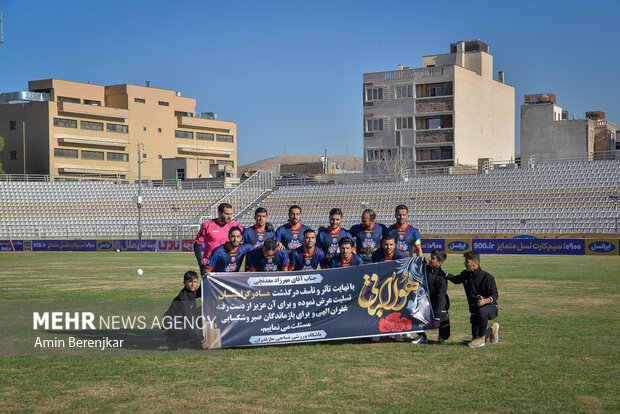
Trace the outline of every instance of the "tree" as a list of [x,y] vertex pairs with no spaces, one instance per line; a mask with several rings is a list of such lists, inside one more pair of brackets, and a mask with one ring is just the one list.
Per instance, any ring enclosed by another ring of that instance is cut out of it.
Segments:
[[[4,146],[4,140],[2,136],[0,136],[0,153],[1,153]],[[0,174],[5,174],[4,169],[3,171],[1,160],[0,162]]]

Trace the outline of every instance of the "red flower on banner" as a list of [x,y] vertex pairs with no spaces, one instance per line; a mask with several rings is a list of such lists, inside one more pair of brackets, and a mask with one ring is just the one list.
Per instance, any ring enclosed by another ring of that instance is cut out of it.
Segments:
[[404,317],[401,317],[401,313],[397,312],[389,314],[386,318],[380,319],[379,324],[379,330],[382,332],[399,332],[412,329],[412,321]]

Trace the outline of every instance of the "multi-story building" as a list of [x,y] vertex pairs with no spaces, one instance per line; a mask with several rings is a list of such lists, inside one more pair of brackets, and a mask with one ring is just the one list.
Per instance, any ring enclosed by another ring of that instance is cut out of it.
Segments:
[[0,157],[5,172],[11,174],[46,174],[68,178],[85,175],[126,178],[138,176],[138,154],[141,154],[142,177],[155,179],[170,178],[170,172],[162,171],[167,161],[174,160],[172,177],[189,178],[224,176],[234,177],[237,165],[237,136],[236,123],[216,120],[213,114],[197,114],[195,98],[182,97],[177,91],[125,84],[104,86],[53,79],[29,81],[29,92],[0,93],[0,135],[4,137],[5,145]]
[[479,158],[491,158],[497,160],[508,160],[514,158],[515,142],[515,92],[513,87],[504,83],[504,73],[499,72],[499,81],[493,80],[493,57],[489,52],[489,46],[480,40],[458,42],[450,45],[450,53],[423,57],[422,68],[399,66],[397,71],[370,73],[363,74],[364,158],[365,172],[376,173],[393,173],[408,169],[420,170],[438,167],[477,166]]
[[523,163],[529,163],[538,159],[556,159],[582,157],[591,159],[612,158],[616,147],[616,124],[605,120],[605,113],[601,111],[586,112],[586,119],[575,119],[574,114],[569,120],[569,113],[556,104],[556,96],[551,93],[526,95],[524,105],[521,106],[521,158]]

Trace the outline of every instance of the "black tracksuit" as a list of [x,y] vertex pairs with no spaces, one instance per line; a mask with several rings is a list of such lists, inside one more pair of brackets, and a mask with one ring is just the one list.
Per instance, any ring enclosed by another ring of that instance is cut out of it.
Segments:
[[450,324],[448,311],[449,307],[449,298],[447,294],[447,283],[445,278],[446,274],[441,268],[434,268],[427,265],[426,269],[428,286],[430,299],[434,315],[435,321],[440,321],[439,336],[441,339],[446,340],[450,337]]
[[[473,339],[484,337],[488,337],[491,332],[491,328],[487,329],[488,321],[497,317],[498,313],[497,298],[498,300],[498,292],[495,280],[493,276],[480,268],[473,271],[469,271],[465,270],[458,275],[447,274],[446,279],[457,284],[463,284],[471,315],[470,320],[472,327],[472,335]],[[484,298],[491,298],[491,303],[478,308],[477,302],[480,296]]]
[[[170,325],[176,316],[180,320],[185,317],[195,321],[197,317],[201,315],[201,309],[196,306],[196,298],[201,296],[200,286],[196,291],[191,291],[184,287],[174,299],[165,313],[164,317]],[[203,340],[203,333],[194,326],[194,329],[189,328],[185,329],[164,329],[164,334],[170,342],[174,343],[189,340],[192,347],[199,347]]]

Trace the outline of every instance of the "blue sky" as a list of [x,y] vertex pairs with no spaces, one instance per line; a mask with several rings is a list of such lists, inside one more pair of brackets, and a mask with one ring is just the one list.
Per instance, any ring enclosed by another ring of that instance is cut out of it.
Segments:
[[490,45],[496,72],[504,70],[507,82],[516,88],[517,141],[519,109],[525,93],[555,92],[558,105],[582,118],[587,110],[604,110],[609,120],[620,124],[620,36],[618,27],[619,1],[532,1],[510,2],[414,1],[184,1],[38,1],[0,0],[5,22],[5,43],[0,45],[0,92],[26,90],[28,80],[54,78],[101,84],[128,83],[142,85],[148,79],[153,87],[177,90],[196,99],[198,112],[216,112],[220,119],[238,122],[239,165],[281,154],[311,154],[362,155],[362,73],[395,69],[398,64],[420,67],[423,55],[449,53],[449,44],[459,40],[480,39]]

